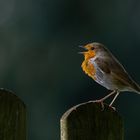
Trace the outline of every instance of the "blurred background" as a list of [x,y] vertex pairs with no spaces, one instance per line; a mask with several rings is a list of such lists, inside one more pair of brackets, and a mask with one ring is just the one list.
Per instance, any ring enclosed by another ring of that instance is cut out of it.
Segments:
[[[120,0],[114,1],[110,0],[106,1],[100,0],[47,0],[0,0],[0,87],[12,90],[24,101],[27,106],[28,112],[28,136],[29,140],[60,140],[60,135],[59,122],[62,115],[66,110],[75,105],[90,100],[94,100],[102,97],[109,93],[106,89],[97,84],[82,71],[81,64],[83,60],[83,56],[77,53],[82,50],[77,46],[96,41],[105,44],[121,62],[136,81],[140,84],[140,67],[139,63],[140,57],[140,2],[135,0]],[[120,95],[114,105],[122,116],[123,116],[125,125],[125,139],[129,140],[136,139],[140,139],[140,95],[126,92]]]

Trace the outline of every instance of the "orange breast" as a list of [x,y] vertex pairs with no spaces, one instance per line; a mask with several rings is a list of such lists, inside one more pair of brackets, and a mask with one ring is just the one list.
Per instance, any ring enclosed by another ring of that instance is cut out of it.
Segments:
[[83,70],[87,75],[88,73],[88,77],[89,76],[94,79],[95,79],[95,72],[96,72],[93,64],[88,61],[89,60],[84,60],[81,66]]
[[95,73],[96,71],[94,66],[89,60],[95,56],[95,52],[92,50],[88,50],[88,51],[84,53],[84,60],[81,66],[83,70],[87,75],[88,73],[88,76],[92,77],[95,81]]

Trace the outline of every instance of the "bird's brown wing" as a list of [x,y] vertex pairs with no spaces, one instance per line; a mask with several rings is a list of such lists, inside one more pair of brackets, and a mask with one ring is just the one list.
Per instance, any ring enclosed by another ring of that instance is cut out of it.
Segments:
[[115,59],[117,58],[112,57],[112,59],[101,59],[97,58],[95,61],[100,69],[105,73],[107,74],[111,74],[114,78],[114,82],[120,86],[127,86],[132,88],[138,91],[140,90],[139,86],[136,84],[128,74],[124,68],[119,62],[119,61]]
[[96,58],[95,61],[98,66],[103,72],[107,74],[111,73],[111,69],[110,69],[108,61],[103,60],[105,59]]

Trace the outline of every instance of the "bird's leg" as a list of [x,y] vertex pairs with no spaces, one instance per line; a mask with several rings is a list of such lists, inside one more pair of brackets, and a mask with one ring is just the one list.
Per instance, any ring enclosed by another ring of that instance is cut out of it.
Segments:
[[110,97],[111,96],[116,93],[116,90],[113,90],[111,93],[104,97],[98,100],[96,100],[96,102],[101,103],[102,108],[104,111],[104,106],[103,101]]
[[109,97],[116,93],[116,90],[113,90],[111,93],[104,97],[96,101],[102,101],[102,102],[108,98]]
[[109,106],[113,108],[114,110],[116,109],[112,107],[112,105],[118,96],[120,92],[117,91],[117,93],[111,102]]

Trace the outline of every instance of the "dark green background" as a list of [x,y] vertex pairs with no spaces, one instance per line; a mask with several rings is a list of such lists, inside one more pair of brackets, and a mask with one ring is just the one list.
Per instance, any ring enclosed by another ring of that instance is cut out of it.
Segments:
[[[83,57],[76,52],[81,51],[77,46],[96,41],[104,43],[123,64],[135,80],[140,83],[140,18],[140,2],[135,0],[117,0],[115,1],[109,0],[41,0],[0,0],[0,87],[11,89],[26,103],[28,110],[28,134],[29,140],[59,140],[59,120],[63,113],[70,107],[79,103],[94,99],[100,98],[110,92],[93,81],[93,80],[83,73],[80,66],[83,59]],[[140,96],[136,94],[126,92],[121,94],[115,103],[115,106],[122,116],[123,116],[125,124],[125,139],[129,140],[136,139],[140,139]]]

